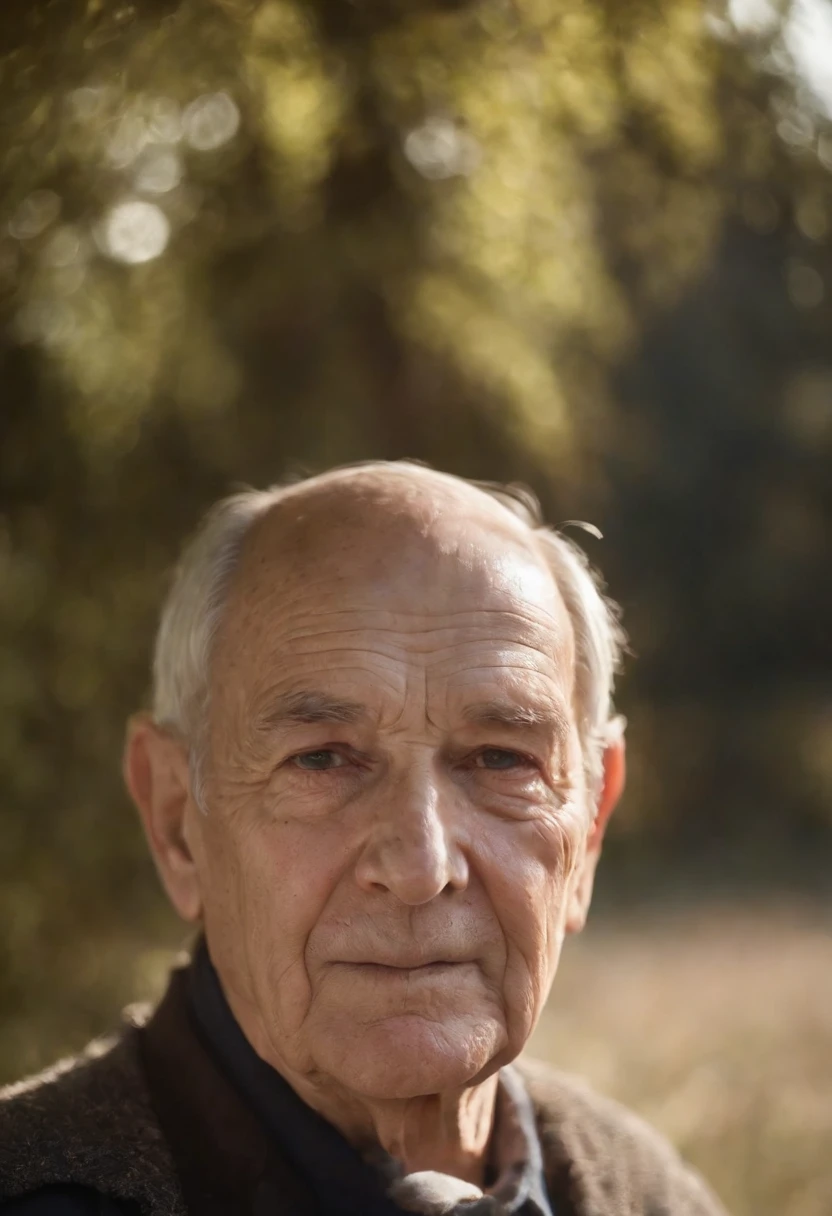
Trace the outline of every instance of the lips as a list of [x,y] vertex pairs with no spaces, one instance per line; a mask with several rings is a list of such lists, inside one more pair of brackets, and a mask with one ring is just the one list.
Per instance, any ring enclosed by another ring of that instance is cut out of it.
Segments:
[[387,975],[391,976],[440,974],[454,968],[470,965],[472,960],[438,958],[428,959],[421,958],[417,961],[413,960],[380,961],[376,959],[350,960],[341,960],[338,965],[367,974]]
[[434,960],[417,964],[394,964],[371,961],[349,964],[347,965],[376,969],[384,971],[395,971],[404,972],[427,971],[434,969],[464,965],[458,962],[447,960]]
[[381,988],[399,989],[402,985],[407,990],[431,989],[435,987],[447,990],[465,986],[465,977],[471,974],[472,963],[437,961],[411,966],[392,965],[369,962],[343,964],[335,967],[347,982],[362,987],[367,984]]

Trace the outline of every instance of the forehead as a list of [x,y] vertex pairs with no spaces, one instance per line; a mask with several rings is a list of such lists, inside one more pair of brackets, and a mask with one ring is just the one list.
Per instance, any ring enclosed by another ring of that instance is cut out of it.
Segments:
[[265,684],[287,687],[314,675],[317,687],[365,675],[380,685],[400,685],[406,670],[428,672],[433,680],[452,681],[462,689],[471,678],[523,682],[524,673],[572,681],[572,633],[569,618],[552,573],[532,533],[495,503],[477,514],[467,502],[431,515],[355,509],[354,503],[316,515],[303,507],[287,512],[275,511],[253,528],[234,579],[215,654],[214,678],[245,685],[252,691]]

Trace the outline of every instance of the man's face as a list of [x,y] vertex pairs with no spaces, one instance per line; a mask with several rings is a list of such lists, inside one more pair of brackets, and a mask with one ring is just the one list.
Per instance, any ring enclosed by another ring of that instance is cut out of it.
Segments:
[[262,520],[246,548],[214,656],[204,815],[194,811],[186,828],[197,869],[209,949],[233,1007],[258,1051],[281,1071],[377,1098],[401,1098],[446,1090],[483,1077],[521,1051],[548,995],[565,930],[567,895],[583,853],[589,820],[572,699],[574,655],[570,623],[551,574],[521,530],[496,503],[483,517],[423,529],[361,511],[324,531],[312,517]]

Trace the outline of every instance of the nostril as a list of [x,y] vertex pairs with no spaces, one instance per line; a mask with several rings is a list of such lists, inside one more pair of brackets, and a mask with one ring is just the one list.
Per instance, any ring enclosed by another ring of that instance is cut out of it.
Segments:
[[365,842],[356,863],[356,879],[363,889],[376,892],[389,892],[406,904],[414,906],[428,902],[443,894],[464,889],[468,882],[468,866],[463,852],[452,839],[438,812],[401,817],[397,819],[387,815],[378,818]]

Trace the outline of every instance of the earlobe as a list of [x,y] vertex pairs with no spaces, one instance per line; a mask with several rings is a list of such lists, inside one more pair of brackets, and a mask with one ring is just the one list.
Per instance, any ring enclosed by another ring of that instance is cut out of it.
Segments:
[[129,721],[123,761],[123,771],[125,782],[138,811],[160,877],[171,902],[181,917],[189,922],[198,921],[202,907],[198,870],[187,842],[188,820],[195,810],[191,792],[187,753],[183,745],[158,726],[149,715],[140,714]]

